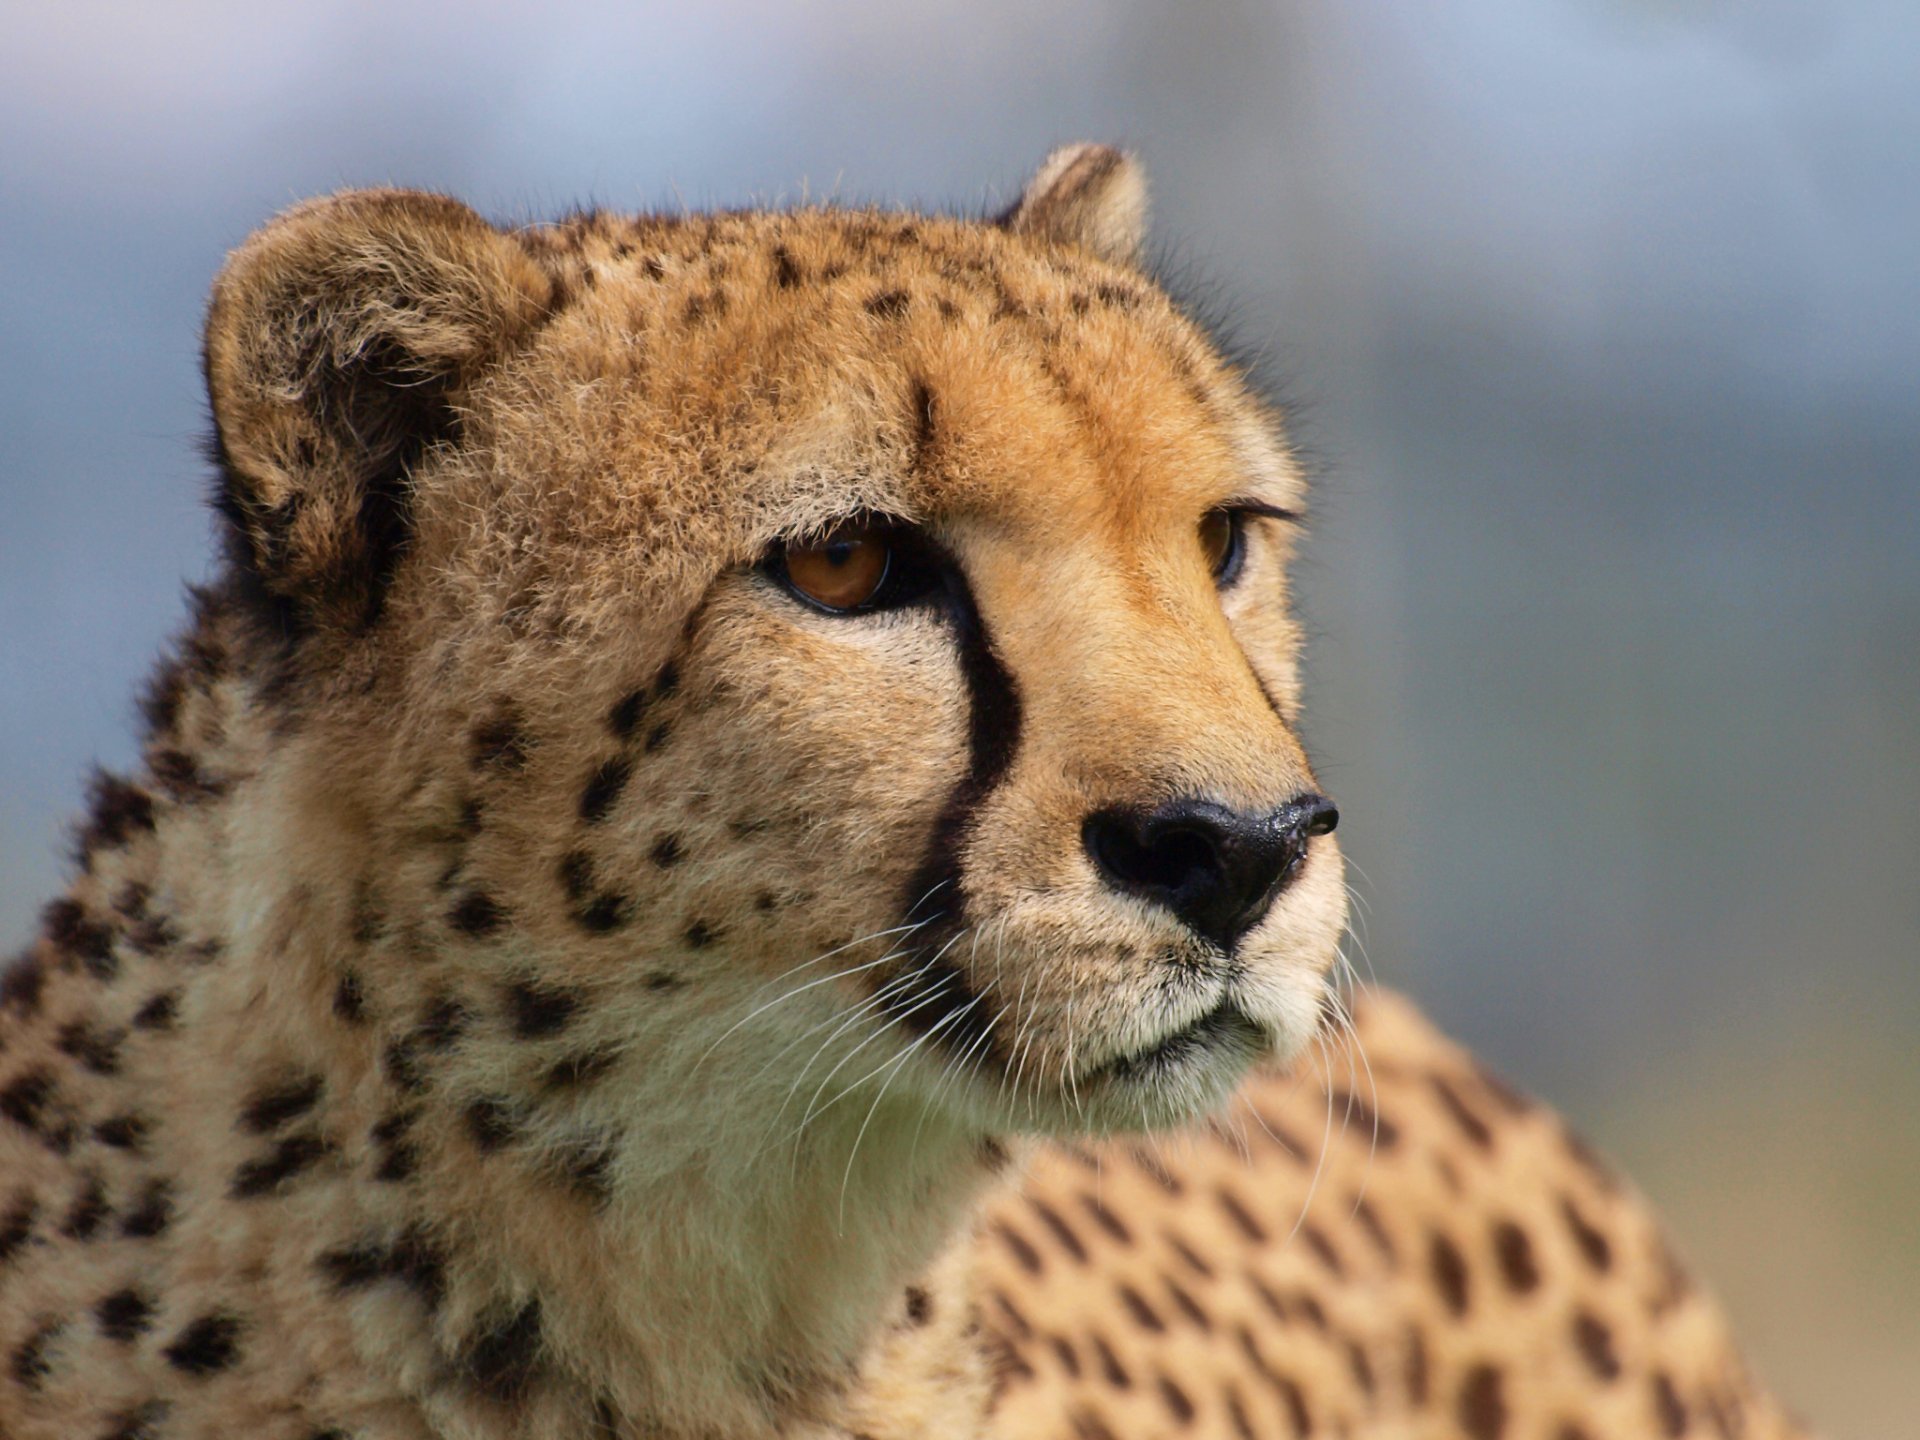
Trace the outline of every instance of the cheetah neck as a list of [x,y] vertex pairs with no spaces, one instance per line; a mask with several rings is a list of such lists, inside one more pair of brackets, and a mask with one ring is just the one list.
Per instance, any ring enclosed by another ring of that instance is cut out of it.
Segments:
[[[68,903],[83,925],[107,930],[118,971],[92,1005],[113,1033],[130,1036],[120,1090],[153,1114],[149,1154],[177,1212],[221,1230],[220,1253],[242,1258],[226,1293],[249,1327],[280,1328],[297,1313],[316,1370],[350,1355],[408,1399],[432,1431],[512,1435],[589,1422],[649,1435],[890,1432],[866,1397],[922,1387],[946,1434],[965,1435],[984,1392],[957,1257],[941,1258],[1006,1154],[961,1124],[906,1100],[849,1096],[788,1135],[792,1082],[746,1065],[705,1074],[687,1062],[701,1038],[622,1017],[620,1080],[543,1107],[510,1001],[404,923],[370,923],[345,860],[368,842],[362,817],[333,799],[348,790],[298,735],[274,734],[230,686],[205,685],[184,696],[173,724],[150,743],[146,774],[117,791],[122,817],[102,827]],[[59,985],[97,984],[71,962]],[[165,1026],[140,1027],[164,997]],[[548,1072],[574,1057],[539,1051]]]

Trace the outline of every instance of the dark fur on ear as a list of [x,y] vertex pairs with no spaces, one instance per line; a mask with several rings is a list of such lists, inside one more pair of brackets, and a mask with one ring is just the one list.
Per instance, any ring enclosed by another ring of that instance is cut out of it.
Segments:
[[1144,171],[1132,157],[1110,146],[1084,143],[1061,147],[1048,156],[1029,181],[1016,205],[1001,218],[1001,224],[1014,233],[1082,248],[1114,264],[1135,266],[1144,243],[1147,220],[1147,195]]
[[520,245],[456,201],[425,193],[369,189],[298,205],[266,226],[233,253],[214,287],[205,340],[205,363],[221,476],[217,507],[230,526],[231,551],[243,588],[271,602],[283,631],[358,630],[377,621],[389,577],[407,543],[413,470],[430,446],[457,436],[459,400],[475,379],[537,327],[552,301],[550,280]]

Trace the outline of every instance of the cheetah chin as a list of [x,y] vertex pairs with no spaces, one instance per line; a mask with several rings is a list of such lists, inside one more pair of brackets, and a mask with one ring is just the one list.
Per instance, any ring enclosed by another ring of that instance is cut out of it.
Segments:
[[1629,1188],[1395,997],[1335,990],[1347,901],[1336,819],[1299,741],[1300,672],[1287,575],[1307,496],[1281,422],[1142,265],[1145,180],[1119,151],[1072,145],[1050,157],[1006,214],[977,220],[860,209],[570,219],[508,229],[434,194],[368,189],[297,205],[242,244],[215,284],[204,344],[225,561],[149,691],[138,773],[97,777],[72,884],[0,987],[0,1435],[7,1440],[936,1440],[1180,1436],[1765,1437],[1794,1434]]

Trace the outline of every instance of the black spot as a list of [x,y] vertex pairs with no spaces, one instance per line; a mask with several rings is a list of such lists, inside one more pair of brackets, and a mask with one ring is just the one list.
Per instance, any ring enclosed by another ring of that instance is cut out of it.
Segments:
[[540,986],[532,982],[511,983],[505,990],[510,1020],[514,1033],[521,1038],[535,1038],[556,1033],[570,1022],[581,1006],[581,997],[574,991]]
[[469,1103],[464,1109],[464,1120],[470,1137],[478,1149],[489,1153],[497,1151],[514,1139],[518,1128],[517,1121],[507,1100],[500,1097],[482,1097]]
[[641,690],[634,690],[624,697],[610,709],[607,720],[609,728],[616,737],[624,740],[630,738],[645,710],[647,702],[645,693]]
[[299,1132],[282,1138],[268,1153],[245,1162],[235,1172],[228,1191],[232,1198],[256,1198],[276,1191],[332,1153],[333,1145],[315,1132]]
[[1161,1277],[1163,1284],[1177,1307],[1194,1326],[1209,1333],[1213,1329],[1211,1318],[1190,1292],[1173,1277],[1163,1273]]
[[1329,1098],[1335,1109],[1348,1119],[1345,1131],[1357,1140],[1384,1151],[1398,1145],[1399,1129],[1375,1108],[1367,1099],[1342,1087],[1334,1087],[1329,1090]]
[[416,1294],[429,1311],[437,1308],[444,1297],[446,1261],[439,1248],[420,1227],[412,1227],[402,1233],[390,1249],[389,1270],[392,1276]]
[[924,1327],[933,1319],[933,1304],[931,1296],[924,1288],[916,1285],[907,1287],[904,1293],[904,1309],[907,1322],[914,1327]]
[[171,1029],[177,1018],[179,1003],[179,992],[170,990],[157,993],[144,1003],[135,1014],[131,1022],[134,1027],[143,1030],[158,1031]]
[[184,804],[193,804],[218,797],[227,792],[227,780],[205,774],[192,754],[178,748],[164,747],[149,751],[147,759],[148,768],[162,790],[175,800]]
[[485,811],[484,805],[479,798],[470,796],[463,800],[457,818],[456,825],[460,833],[469,837],[478,834],[482,827]]
[[364,1023],[366,1018],[366,1004],[362,983],[356,972],[348,971],[342,977],[336,986],[332,1005],[333,1013],[345,1023],[356,1026]]
[[9,1368],[15,1380],[26,1389],[37,1390],[52,1368],[47,1351],[64,1326],[58,1321],[47,1320],[39,1323],[13,1351],[9,1358]]
[[651,728],[645,739],[643,748],[646,753],[654,753],[665,745],[672,735],[672,721],[662,720]]
[[8,1207],[0,1216],[0,1265],[4,1264],[26,1247],[32,1238],[32,1231],[38,1208],[37,1203],[30,1193],[22,1191],[17,1193]]
[[1022,1269],[1031,1274],[1040,1274],[1043,1267],[1040,1254],[1026,1238],[1006,1224],[998,1222],[994,1229]]
[[1583,1256],[1595,1270],[1605,1272],[1612,1267],[1612,1246],[1606,1235],[1589,1224],[1571,1197],[1562,1197],[1562,1211],[1570,1231]]
[[120,1224],[120,1232],[124,1237],[134,1239],[152,1239],[164,1233],[171,1222],[173,1210],[171,1185],[165,1179],[155,1179],[147,1182],[134,1206],[123,1215]]
[[382,1183],[399,1183],[411,1178],[417,1166],[418,1153],[408,1133],[415,1117],[412,1111],[401,1110],[387,1116],[372,1127],[369,1137],[380,1153],[373,1178]]
[[85,1177],[80,1190],[60,1226],[61,1233],[73,1239],[84,1241],[93,1239],[110,1215],[105,1183],[98,1174],[90,1174]]
[[81,965],[98,980],[107,981],[115,977],[119,968],[112,949],[112,933],[109,928],[89,918],[78,902],[68,898],[51,902],[43,912],[44,932],[56,952],[70,962]]
[[97,850],[122,846],[137,834],[151,832],[155,825],[153,798],[145,790],[114,774],[99,770],[90,783],[88,820],[79,837],[79,848],[84,864]]
[[109,1428],[100,1435],[100,1440],[159,1440],[162,1433],[159,1427],[171,1410],[168,1402],[155,1399],[147,1401],[130,1409],[116,1413],[109,1421]]
[[874,294],[863,303],[867,313],[879,318],[892,320],[902,317],[910,307],[910,296],[905,290],[893,289]]
[[56,1032],[55,1045],[61,1052],[77,1060],[85,1068],[97,1074],[110,1076],[119,1072],[120,1048],[125,1038],[124,1030],[97,1028],[90,1019],[81,1018],[66,1023]]
[[0,1090],[0,1114],[37,1136],[58,1153],[65,1154],[72,1148],[75,1128],[61,1107],[52,1073],[44,1067],[35,1067],[24,1071]]
[[1232,1190],[1222,1186],[1217,1193],[1217,1199],[1221,1207],[1244,1237],[1257,1244],[1264,1243],[1267,1237],[1265,1228]]
[[1084,1244],[1078,1235],[1058,1212],[1036,1196],[1028,1200],[1029,1207],[1061,1246],[1078,1263],[1086,1263],[1089,1256]]
[[306,1114],[317,1104],[323,1089],[323,1080],[317,1073],[284,1078],[256,1092],[246,1103],[239,1116],[239,1125],[242,1130],[256,1134],[269,1133]]
[[1123,1283],[1118,1288],[1121,1300],[1132,1319],[1140,1326],[1155,1333],[1163,1333],[1166,1328],[1165,1321],[1133,1286]]
[[685,857],[681,838],[675,834],[668,834],[658,838],[650,852],[650,858],[657,867],[668,868],[678,864]]
[[[680,674],[677,662],[669,658],[656,674],[652,686],[652,696],[656,701],[665,699],[676,692],[680,683]],[[690,617],[689,626],[693,622]]]
[[416,1093],[425,1087],[425,1079],[420,1067],[416,1046],[410,1038],[403,1037],[389,1043],[382,1052],[382,1068],[390,1082],[405,1093]]
[[392,1253],[388,1246],[376,1239],[372,1239],[323,1252],[315,1262],[316,1270],[338,1291],[348,1291],[366,1287],[391,1276]]
[[645,989],[655,993],[667,992],[684,988],[686,981],[677,975],[664,971],[652,971],[644,977]]
[[484,892],[474,890],[466,893],[448,914],[448,922],[456,930],[472,938],[483,938],[498,932],[504,921],[504,913],[499,905]]
[[541,1346],[540,1306],[537,1300],[529,1300],[509,1313],[498,1315],[465,1346],[459,1361],[469,1379],[487,1398],[504,1403],[520,1398],[534,1379]]
[[94,1314],[100,1333],[107,1339],[125,1343],[133,1341],[150,1328],[155,1307],[153,1301],[137,1289],[126,1288],[108,1295],[96,1304]]
[[1575,1316],[1573,1331],[1575,1344],[1592,1373],[1602,1381],[1611,1381],[1619,1376],[1621,1367],[1611,1330],[1600,1320],[1589,1312],[1582,1311]]
[[1517,1293],[1527,1293],[1538,1287],[1540,1277],[1531,1242],[1525,1232],[1512,1222],[1504,1221],[1496,1225],[1494,1234],[1495,1252],[1504,1279],[1509,1289]]
[[178,1370],[193,1375],[206,1376],[231,1367],[239,1358],[238,1338],[241,1330],[240,1320],[230,1314],[212,1313],[198,1318],[185,1327],[162,1352],[169,1364]]
[[567,852],[562,858],[558,870],[559,879],[569,900],[577,902],[586,899],[593,887],[593,875],[591,859],[584,851],[575,850]]
[[1344,1265],[1337,1251],[1323,1230],[1313,1222],[1302,1222],[1299,1233],[1302,1240],[1328,1270],[1336,1277],[1344,1277]]
[[563,856],[559,866],[559,879],[571,905],[570,915],[582,928],[594,933],[604,933],[621,925],[627,917],[629,902],[623,897],[611,892],[596,892],[591,859],[584,851],[574,850]]
[[1437,1231],[1430,1236],[1429,1265],[1433,1281],[1449,1311],[1456,1316],[1464,1314],[1468,1303],[1468,1274],[1464,1260],[1458,1248],[1449,1237]]
[[30,950],[19,954],[0,969],[0,1013],[11,1011],[24,1017],[38,1015],[46,978],[46,967],[37,954]]
[[684,940],[691,949],[702,949],[713,943],[721,932],[703,922],[695,922],[684,933]]
[[773,912],[777,904],[775,897],[772,893],[763,890],[757,893],[754,901],[755,909],[763,913]]
[[1458,1396],[1457,1414],[1461,1427],[1470,1440],[1499,1440],[1505,1431],[1508,1419],[1500,1372],[1487,1365],[1475,1365],[1467,1374]]
[[1663,1371],[1656,1371],[1651,1380],[1655,1406],[1663,1434],[1673,1440],[1683,1435],[1688,1426],[1688,1413],[1670,1376]]
[[593,1083],[617,1063],[617,1054],[611,1050],[571,1054],[555,1062],[545,1073],[544,1082],[548,1088],[567,1089],[580,1087]]
[[445,1295],[445,1258],[420,1227],[410,1227],[389,1241],[377,1236],[367,1236],[352,1244],[324,1252],[316,1258],[315,1269],[339,1291],[350,1291],[384,1281],[395,1281],[413,1292],[430,1311],[436,1309]]
[[614,893],[599,893],[573,913],[573,917],[582,928],[594,933],[605,933],[621,926],[627,917],[629,901]]
[[1469,1108],[1458,1092],[1444,1076],[1436,1073],[1429,1076],[1430,1083],[1453,1119],[1470,1142],[1478,1148],[1486,1149],[1492,1146],[1492,1133],[1483,1120]]
[[777,245],[772,253],[775,285],[783,289],[792,289],[803,283],[804,276],[786,245]]
[[528,745],[517,718],[510,710],[503,710],[474,729],[470,738],[470,754],[473,767],[516,772],[525,766],[528,755]]
[[598,823],[605,818],[623,790],[631,774],[631,763],[624,758],[616,757],[601,764],[590,777],[580,796],[579,814],[582,821],[589,824]]
[[1163,1374],[1157,1379],[1161,1396],[1176,1424],[1183,1426],[1190,1424],[1195,1417],[1196,1411],[1192,1401],[1175,1381]]

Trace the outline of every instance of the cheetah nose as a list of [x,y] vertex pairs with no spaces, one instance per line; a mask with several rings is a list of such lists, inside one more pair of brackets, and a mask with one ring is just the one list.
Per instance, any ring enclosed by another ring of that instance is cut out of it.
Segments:
[[1121,807],[1102,810],[1086,818],[1082,842],[1101,877],[1113,888],[1163,905],[1194,931],[1227,953],[1266,914],[1274,899],[1297,872],[1311,838],[1331,832],[1339,820],[1335,806],[1323,796],[1308,793],[1267,814],[1249,814],[1203,799],[1176,799],[1149,811]]

